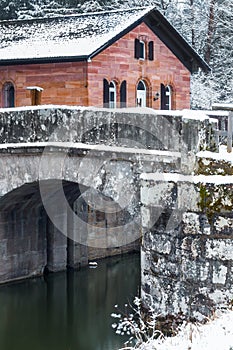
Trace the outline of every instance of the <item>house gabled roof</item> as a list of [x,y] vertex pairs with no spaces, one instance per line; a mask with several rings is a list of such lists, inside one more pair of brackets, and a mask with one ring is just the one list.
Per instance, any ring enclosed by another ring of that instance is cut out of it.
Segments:
[[210,70],[209,67],[184,39],[164,17],[159,11],[151,7],[148,8],[138,8],[72,15],[60,17],[42,18],[37,19],[4,21],[0,22],[0,65],[10,65],[19,64],[73,61],[80,61],[90,59],[109,46],[121,37],[144,21],[151,29],[192,73],[199,67],[206,71]]

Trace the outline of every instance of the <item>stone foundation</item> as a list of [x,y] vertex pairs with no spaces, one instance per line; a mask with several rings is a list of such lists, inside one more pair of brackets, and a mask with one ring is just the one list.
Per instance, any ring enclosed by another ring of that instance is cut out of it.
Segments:
[[170,178],[163,181],[152,174],[144,174],[142,178],[141,198],[142,202],[143,241],[142,248],[142,297],[145,304],[154,307],[159,314],[165,315],[169,314],[176,315],[183,312],[188,318],[200,320],[211,314],[215,307],[229,303],[233,298],[233,194],[232,185],[226,176],[222,181],[226,184],[216,184],[214,177],[208,176],[205,183],[199,182],[201,177],[193,176],[181,177],[174,182],[175,175],[170,173]]

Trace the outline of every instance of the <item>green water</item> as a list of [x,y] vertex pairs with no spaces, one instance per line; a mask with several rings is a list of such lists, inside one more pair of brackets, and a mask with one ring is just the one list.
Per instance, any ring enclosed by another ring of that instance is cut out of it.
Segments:
[[0,287],[0,350],[117,350],[123,345],[124,339],[120,336],[115,334],[111,326],[115,321],[110,315],[117,310],[113,307],[116,303],[123,311],[124,305],[138,293],[140,281],[139,254],[131,254],[125,256],[112,258],[98,262],[98,267],[94,269],[87,267],[78,271],[49,275],[44,278],[36,278]]

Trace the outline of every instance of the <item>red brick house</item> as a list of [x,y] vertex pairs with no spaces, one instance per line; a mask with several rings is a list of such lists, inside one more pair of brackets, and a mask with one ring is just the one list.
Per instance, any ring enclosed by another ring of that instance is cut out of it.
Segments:
[[[0,107],[22,106],[36,104],[58,104],[106,107],[119,107],[146,106],[157,109],[181,109],[190,107],[190,74],[200,68],[207,72],[210,68],[201,58],[177,32],[158,10],[151,8],[139,8],[113,11],[73,15],[49,18],[0,22],[0,88],[2,92],[0,96]],[[37,87],[43,89],[40,101],[40,91]],[[32,91],[36,94],[32,102]]]

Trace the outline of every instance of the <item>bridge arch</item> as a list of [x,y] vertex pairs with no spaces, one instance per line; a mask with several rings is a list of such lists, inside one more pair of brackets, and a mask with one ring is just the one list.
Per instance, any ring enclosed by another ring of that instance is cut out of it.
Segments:
[[[2,196],[0,200],[0,230],[2,246],[1,265],[5,267],[0,271],[0,280],[5,281],[42,274],[46,271],[54,272],[64,270],[68,268],[78,268],[82,265],[86,265],[90,260],[123,253],[138,248],[138,241],[127,245],[112,246],[111,244],[114,240],[114,229],[124,221],[130,221],[130,216],[127,210],[123,210],[118,206],[118,210],[107,212],[104,207],[109,203],[111,208],[118,205],[111,198],[98,192],[92,187],[88,187],[72,181],[62,180],[62,186],[67,203],[74,215],[72,216],[69,211],[65,211],[63,206],[59,207],[57,193],[57,184],[61,182],[59,179],[42,180],[44,188],[47,188],[48,198],[41,198],[40,185],[39,180],[24,184]],[[55,213],[56,219],[61,225],[62,230],[59,230],[53,220],[46,211],[45,200],[58,209]],[[95,207],[92,203],[97,203],[95,196],[97,196],[99,206]]]

